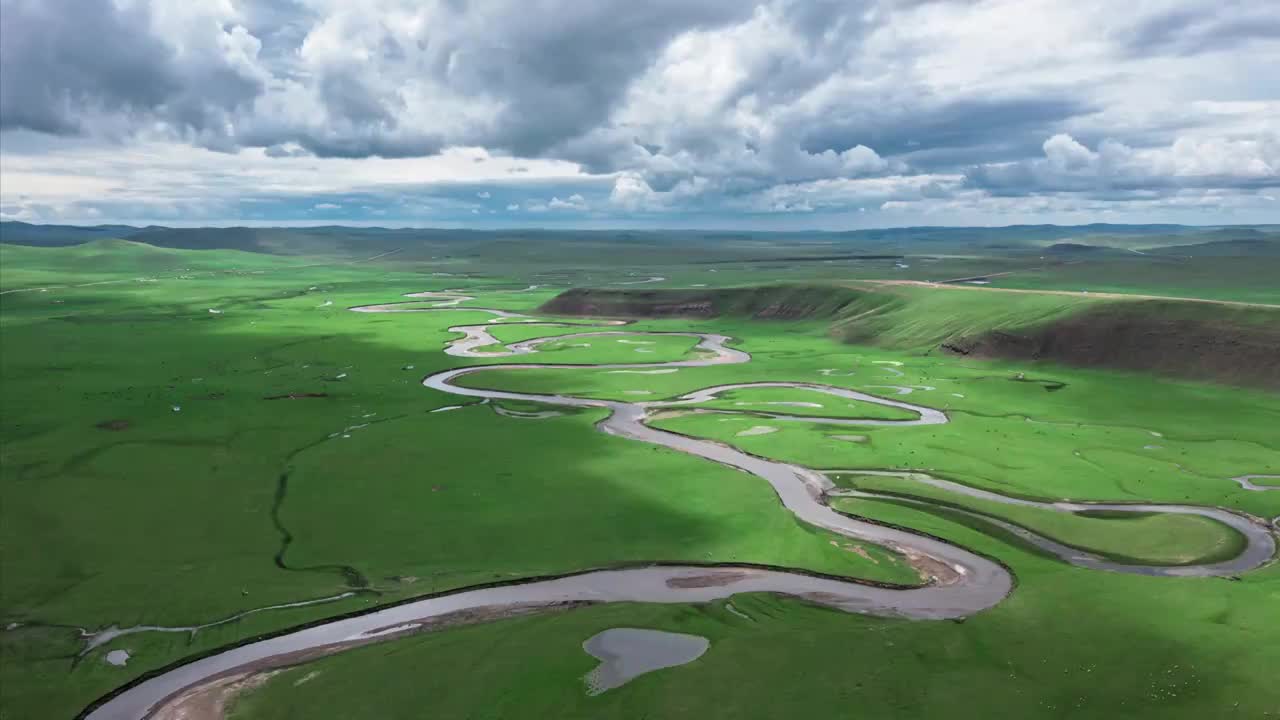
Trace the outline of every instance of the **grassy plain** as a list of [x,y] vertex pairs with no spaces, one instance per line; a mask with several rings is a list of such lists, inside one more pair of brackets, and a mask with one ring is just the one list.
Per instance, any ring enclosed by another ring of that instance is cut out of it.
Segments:
[[[461,311],[381,315],[349,313],[344,308],[442,284],[394,268],[339,265],[155,278],[147,246],[122,246],[144,257],[119,283],[8,294],[2,298],[4,404],[0,611],[5,630],[0,705],[17,716],[69,717],[98,695],[144,672],[196,652],[315,618],[451,587],[628,562],[750,560],[910,584],[917,576],[876,547],[858,552],[798,523],[777,506],[770,489],[736,472],[594,432],[592,413],[539,420],[502,417],[485,405],[435,413],[458,399],[419,387],[423,374],[469,362],[441,354],[451,324],[488,321],[490,315]],[[349,593],[361,594],[328,604],[265,613],[195,634],[130,634],[76,661],[78,627],[204,624],[264,606]],[[547,354],[587,363],[600,357],[679,357],[693,340],[674,336],[654,346],[623,345],[610,336],[608,348],[560,348]],[[512,309],[535,307],[546,295],[494,292],[484,298]],[[240,263],[239,252],[174,252],[211,265]],[[64,281],[79,272],[57,257],[57,266],[14,270]],[[101,659],[111,649],[129,649],[133,656],[126,668],[108,667]]]
[[[505,266],[283,257],[232,250],[189,251],[110,242],[67,248],[0,248],[0,373],[5,411],[0,426],[0,625],[0,690],[4,717],[71,717],[93,699],[145,672],[200,652],[331,615],[468,584],[649,560],[762,562],[894,582],[914,582],[914,574],[885,551],[850,544],[796,523],[760,480],[695,459],[595,432],[593,411],[536,419],[504,417],[485,405],[419,387],[422,375],[457,365],[517,363],[523,358],[459,359],[441,353],[452,325],[488,323],[492,316],[467,310],[376,315],[345,312],[352,305],[395,301],[402,292],[465,288],[478,305],[530,312],[572,282],[631,282],[648,271],[582,267],[549,280],[541,263]],[[949,538],[1009,564],[1019,584],[1005,604],[961,624],[905,622],[844,615],[773,597],[734,598],[746,621],[723,607],[615,605],[465,628],[365,648],[284,672],[233,708],[237,718],[444,717],[773,717],[809,714],[887,717],[1259,717],[1280,707],[1269,669],[1280,665],[1279,574],[1274,565],[1239,580],[1135,577],[1067,568],[994,531],[884,501],[844,500],[843,510]],[[485,372],[465,378],[469,385],[636,401],[670,398],[710,385],[768,380],[827,383],[943,409],[954,422],[930,427],[850,427],[709,414],[664,419],[657,426],[727,442],[751,452],[822,468],[917,469],[1007,494],[1054,499],[1179,502],[1223,506],[1265,517],[1280,515],[1280,493],[1246,492],[1228,478],[1245,473],[1280,474],[1280,405],[1273,394],[1122,373],[958,359],[932,351],[937,335],[1055,316],[1090,299],[904,290],[894,302],[870,308],[897,350],[838,342],[826,321],[642,320],[626,329],[730,334],[754,362],[650,375],[587,369]],[[579,679],[594,663],[579,644],[596,631],[619,625],[705,634],[713,649],[692,665],[647,676],[596,698],[587,698]],[[1138,520],[1018,518],[1054,537],[1159,563],[1216,552],[1214,528],[1155,517]],[[686,356],[692,339],[608,336],[543,345],[537,362],[650,362]],[[77,661],[79,627],[205,624],[252,608],[357,592],[328,604],[264,612],[195,633],[145,633],[123,637]],[[666,272],[667,284],[732,284],[767,276],[767,267],[685,267]],[[827,403],[830,395],[751,389],[712,403],[797,401]],[[503,342],[589,330],[493,324]],[[123,669],[102,662],[112,648],[134,656]],[[737,435],[761,423],[779,427],[769,435]],[[762,410],[811,414],[811,409],[761,406]],[[832,262],[829,276],[857,276]],[[861,403],[848,413],[885,412]],[[887,386],[914,386],[906,397]]]
[[985,516],[1007,521],[1064,544],[1118,561],[1162,565],[1182,565],[1214,562],[1234,557],[1245,548],[1244,538],[1220,522],[1199,516],[1155,513],[1147,514],[1106,514],[1094,515],[1064,512],[1025,506],[1015,506],[969,496],[916,482],[904,477],[859,474],[855,472],[835,476],[839,486],[894,496],[883,501],[892,502],[897,498],[926,500],[943,515],[950,508],[973,511]]
[[[762,387],[735,389],[721,393],[711,400],[676,407],[681,410],[692,409],[719,410],[738,412],[763,412],[786,416],[903,420],[917,419],[918,414],[909,410],[839,397],[813,390],[802,388],[785,388]],[[897,394],[897,389],[885,386],[876,390],[888,390],[887,395]]]
[[[1268,717],[1280,701],[1272,669],[1280,662],[1273,608],[1280,596],[1280,573],[1275,566],[1232,582],[1221,579],[1168,580],[1094,572],[1064,566],[961,524],[889,504],[843,501],[842,509],[932,533],[1002,559],[1020,578],[1015,593],[998,607],[960,623],[931,623],[848,616],[794,601],[759,595],[734,597],[733,604],[746,620],[719,603],[706,606],[616,605],[458,629],[364,648],[284,672],[234,705],[234,720],[299,720],[317,717],[419,718],[427,707],[434,716],[495,718],[635,718],[640,713],[665,718],[869,717],[906,720],[920,718],[1152,718],[1185,720]],[[647,675],[600,696],[588,697],[581,679],[596,663],[581,648],[582,641],[609,627],[640,627],[703,635],[711,640],[710,651],[692,664]]]
[[[648,363],[680,358],[691,351],[698,338],[678,335],[656,336],[624,335],[602,335],[600,336],[555,340],[538,345],[538,362],[576,364]],[[608,328],[601,328],[605,332],[613,332]],[[541,335],[550,334],[544,329]]]

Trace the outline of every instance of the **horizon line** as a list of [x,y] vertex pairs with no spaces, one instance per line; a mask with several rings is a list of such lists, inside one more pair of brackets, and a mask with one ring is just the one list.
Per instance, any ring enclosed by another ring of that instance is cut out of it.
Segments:
[[1002,230],[1022,228],[1048,228],[1075,229],[1097,227],[1131,228],[1142,227],[1158,227],[1200,229],[1263,229],[1280,231],[1280,223],[1189,224],[1185,223],[1132,223],[1098,222],[1071,224],[1047,223],[1018,223],[1003,225],[892,225],[835,230],[825,229],[749,229],[711,226],[689,227],[615,227],[515,225],[478,227],[461,223],[436,225],[396,224],[329,223],[305,221],[286,221],[282,224],[246,224],[242,221],[230,221],[226,223],[169,225],[150,222],[139,224],[135,221],[83,223],[75,222],[49,223],[12,219],[0,221],[0,225],[20,225],[45,228],[79,228],[83,229],[121,227],[136,230],[161,229],[167,230],[232,229],[270,230],[323,229],[378,230],[394,231],[411,230],[481,232],[516,231],[537,232],[626,232],[639,233],[710,232],[769,235],[798,234],[846,234],[896,230],[900,231],[955,230],[975,229],[984,230]]

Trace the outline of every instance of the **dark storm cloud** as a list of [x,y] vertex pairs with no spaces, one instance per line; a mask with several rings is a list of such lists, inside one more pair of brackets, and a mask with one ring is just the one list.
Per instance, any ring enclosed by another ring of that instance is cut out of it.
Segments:
[[[719,126],[673,128],[667,145],[657,152],[630,138],[592,138],[557,149],[561,156],[581,163],[592,172],[614,172],[636,167],[654,190],[661,192],[700,173],[723,176],[718,188],[730,196],[749,193],[780,182],[801,182],[836,176],[858,176],[913,171],[931,172],[1037,156],[1045,139],[1067,122],[1090,115],[1097,109],[1086,101],[1069,95],[1047,95],[1010,98],[964,98],[940,104],[887,100],[883,103],[865,103],[863,99],[815,114],[789,118],[777,134],[782,140],[766,144],[728,135]],[[860,145],[889,160],[852,166],[834,160],[831,156],[855,151]],[[752,91],[789,84],[760,81]],[[680,163],[669,161],[675,153],[698,160]]]
[[[432,154],[449,144],[476,144],[524,156],[556,156],[560,151],[594,169],[625,165],[634,150],[616,142],[566,145],[607,124],[633,81],[648,69],[675,36],[692,30],[715,28],[749,18],[757,7],[735,0],[573,3],[555,0],[474,6],[459,2],[441,3],[417,36],[405,37],[394,24],[383,25],[381,35],[343,37],[359,53],[312,68],[303,67],[298,54],[308,34],[326,17],[300,0],[260,0],[242,3],[236,21],[259,46],[265,73],[309,87],[326,117],[303,120],[241,113],[263,92],[263,80],[217,56],[179,58],[174,46],[155,34],[145,1],[121,10],[110,0],[2,0],[5,9],[3,126],[64,133],[165,123],[177,134],[216,149],[277,146],[292,142],[320,156],[351,157],[370,155],[397,157]],[[881,20],[866,11],[873,6],[885,11],[928,4],[928,0],[781,2],[776,10],[803,45],[755,69],[725,105],[749,95],[770,106],[787,102],[822,81],[846,61],[851,47]],[[423,130],[404,103],[405,84],[428,79],[458,99],[490,99],[499,104],[494,118],[446,133]],[[673,150],[703,156],[723,152],[714,129],[671,127]],[[863,128],[822,127],[825,118],[814,125],[830,139],[809,143],[841,151],[838,135]],[[689,172],[650,170],[656,183],[673,182]]]
[[293,135],[296,143],[313,155],[323,158],[347,158],[354,159],[370,157],[397,158],[422,157],[439,153],[446,146],[440,138],[417,134],[392,136],[376,132],[362,134],[340,133],[318,136],[304,132]]
[[[1280,12],[1261,0],[1171,0],[1118,4],[1097,0],[1044,1],[1033,17],[1018,3],[981,0],[485,0],[367,0],[355,4],[320,0],[0,0],[0,122],[6,159],[22,158],[27,187],[7,182],[6,207],[35,207],[36,199],[14,201],[15,191],[56,198],[116,180],[113,191],[127,195],[151,175],[135,166],[164,165],[176,175],[214,184],[224,198],[251,192],[249,176],[275,188],[299,184],[289,167],[352,168],[346,159],[439,157],[427,162],[362,162],[350,183],[328,177],[310,200],[284,192],[280,213],[322,205],[392,209],[374,188],[470,174],[457,163],[501,162],[492,173],[521,182],[553,177],[545,192],[467,187],[456,197],[421,189],[422,207],[461,211],[603,213],[611,202],[622,212],[813,211],[1046,195],[1128,199],[1196,192],[1252,193],[1269,201],[1280,170],[1274,119],[1278,96],[1268,68],[1280,60]],[[32,156],[69,157],[61,173],[104,180],[67,189]],[[127,171],[113,165],[112,151],[148,143]],[[145,189],[177,208],[183,195],[160,184]],[[592,191],[572,187],[575,173],[591,175]],[[365,196],[342,196],[343,186],[360,182]],[[492,193],[492,206],[476,207],[479,192]]]
[[394,123],[393,112],[399,108],[390,107],[386,98],[380,97],[361,81],[358,73],[327,73],[318,84],[319,95],[328,110],[332,118],[356,125],[374,125]]
[[[89,131],[94,123],[120,127],[124,133],[160,118],[179,131],[201,133],[216,125],[226,111],[245,105],[262,91],[262,83],[216,54],[222,48],[193,48],[182,54],[154,32],[152,14],[145,2],[120,8],[111,0],[0,0],[0,129],[24,128],[58,135]],[[255,41],[242,34],[237,39]]]
[[679,33],[702,27],[713,27],[749,16],[752,5],[734,0],[695,3],[682,0],[660,0],[638,3],[627,0],[581,3],[543,2],[528,3],[505,19],[505,25],[484,27],[482,32],[445,40],[452,66],[449,82],[463,89],[495,95],[509,102],[494,124],[493,137],[477,138],[520,155],[536,155],[604,123],[635,77],[645,71],[668,43]]
[[[299,56],[308,35],[325,18],[296,0],[245,2],[234,22],[259,45],[261,69],[280,81],[294,81],[314,95],[326,117],[304,119],[254,116],[246,111],[263,90],[263,79],[218,57],[179,57],[173,46],[153,31],[147,2],[122,11],[109,0],[4,0],[4,126],[62,133],[99,130],[114,122],[132,128],[159,121],[205,145],[225,149],[295,142],[320,156],[411,156],[437,153],[445,142],[481,145],[530,157],[544,154],[553,146],[605,123],[633,80],[647,69],[674,36],[693,29],[719,26],[749,16],[754,7],[736,0],[577,3],[554,0],[474,6],[463,3],[441,3],[418,34],[406,37],[401,26],[375,21],[382,32],[348,37],[352,53],[309,68]],[[424,121],[405,106],[404,96],[419,81],[459,101],[495,102],[497,115],[447,134],[412,129]],[[112,112],[132,117],[98,118]]]
[[[908,102],[889,99],[882,103],[866,103],[861,98],[819,113],[788,118],[777,133],[780,140],[764,143],[732,135],[719,126],[673,128],[663,147],[644,144],[634,138],[598,134],[555,149],[557,155],[580,163],[591,172],[637,171],[654,191],[665,192],[700,175],[713,178],[717,191],[729,198],[754,193],[780,183],[800,183],[832,177],[858,177],[916,172],[944,172],[975,165],[1005,162],[1040,156],[1042,143],[1068,122],[1094,114],[1096,106],[1071,94],[1047,94],[1007,98],[963,98],[944,103]],[[786,84],[760,80],[753,90]],[[837,156],[846,152],[856,156],[848,161]]]
[[[256,0],[242,5],[245,28],[262,42],[261,56],[278,62],[288,64],[306,36],[312,24],[318,19],[316,14],[297,0]],[[278,67],[283,72],[287,72],[288,67]]]
[[[552,148],[605,124],[635,78],[646,71],[675,36],[694,29],[717,27],[750,16],[753,6],[733,0],[690,3],[679,0],[633,3],[628,0],[576,3],[557,0],[477,6],[454,2],[431,6],[422,27],[409,32],[394,23],[362,22],[340,33],[345,52],[313,49],[305,79],[325,117],[306,120],[252,117],[236,126],[235,142],[245,146],[275,146],[292,142],[321,157],[402,157],[433,154],[449,144],[476,145],[520,156],[553,156]],[[450,121],[450,115],[468,104],[493,106],[487,117],[464,123]],[[440,96],[439,107],[409,107],[405,97],[416,92]],[[296,27],[298,21],[284,2],[277,2],[269,16]]]
[[79,131],[85,108],[127,112],[152,109],[182,90],[180,79],[168,71],[173,51],[148,33],[150,21],[146,6],[120,10],[109,0],[59,1],[49,0],[1,0],[0,5],[0,129],[25,128],[42,132],[65,134]]
[[1145,19],[1136,25],[1116,34],[1131,54],[1141,56],[1157,53],[1193,54],[1222,50],[1237,50],[1248,41],[1280,38],[1280,7],[1269,0],[1228,0],[1223,2],[1174,9]]
[[1037,150],[1046,137],[1053,134],[1065,121],[1092,113],[1097,109],[1085,100],[1070,96],[1048,94],[1034,97],[958,99],[932,107],[926,104],[893,108],[873,107],[855,107],[818,120],[804,136],[803,147],[812,153],[831,148],[840,151],[861,144],[874,148],[884,156],[914,155],[921,164],[941,165],[1012,159]]

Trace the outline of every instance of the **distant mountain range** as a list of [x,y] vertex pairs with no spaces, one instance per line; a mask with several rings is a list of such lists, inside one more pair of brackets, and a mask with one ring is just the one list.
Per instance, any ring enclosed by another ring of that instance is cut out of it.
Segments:
[[990,251],[1033,252],[1068,255],[1093,254],[1110,250],[1121,252],[1153,252],[1169,255],[1280,255],[1280,225],[1217,226],[1093,224],[1076,226],[1022,225],[999,227],[922,227],[871,229],[836,232],[796,232],[581,230],[486,230],[411,228],[403,229],[336,226],[310,227],[223,227],[175,228],[160,226],[135,227],[124,225],[75,226],[0,222],[0,243],[50,247],[76,245],[107,238],[126,239],[159,247],[191,249],[232,249],[271,254],[318,254],[355,257],[399,250],[409,257],[425,257],[437,252],[485,255],[498,251],[525,254],[533,249],[529,241],[571,245],[585,251],[599,251],[614,243],[656,249],[677,244],[683,250],[701,246],[745,257],[768,257],[784,246],[789,253],[817,254],[837,249],[862,252],[893,253],[943,252],[961,247]]

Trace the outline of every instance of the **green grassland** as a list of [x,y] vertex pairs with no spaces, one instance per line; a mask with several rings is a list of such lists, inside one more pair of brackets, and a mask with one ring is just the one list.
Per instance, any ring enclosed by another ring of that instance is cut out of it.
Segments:
[[[892,505],[849,500],[841,505],[848,511],[924,531],[1001,558],[1020,578],[1016,592],[998,607],[960,623],[931,623],[848,616],[799,602],[759,595],[737,596],[731,602],[746,620],[719,603],[706,606],[613,605],[427,634],[357,650],[283,672],[233,706],[235,720],[296,720],[317,717],[417,718],[428,708],[436,716],[507,718],[634,718],[639,710],[653,717],[773,718],[806,715],[889,718],[1175,718],[1179,719],[1268,717],[1280,701],[1271,668],[1280,662],[1280,647],[1275,642],[1274,605],[1280,597],[1280,574],[1274,566],[1232,583],[1221,579],[1167,580],[1088,571],[1062,565],[945,518]],[[596,663],[580,649],[583,641],[603,629],[622,626],[701,634],[711,640],[710,651],[692,664],[647,675],[602,695],[588,698],[581,679]]]
[[602,364],[659,362],[663,359],[677,359],[684,356],[697,342],[697,338],[684,336],[605,335],[552,341],[538,345],[539,362],[574,364]]
[[1273,304],[1280,304],[1280,292],[1273,279],[1280,270],[1280,257],[1203,257],[1171,258],[1137,255],[1126,258],[1110,258],[1058,265],[1053,267],[1013,273],[992,280],[992,287],[1040,289],[1117,293],[1151,294]]
[[[503,417],[481,404],[434,414],[457,399],[419,387],[418,379],[429,372],[471,362],[441,354],[452,324],[486,321],[490,315],[461,311],[376,316],[346,312],[345,307],[384,299],[431,284],[413,273],[341,266],[309,269],[305,274],[218,275],[11,294],[3,297],[4,452],[0,526],[3,623],[19,626],[4,633],[3,706],[20,715],[70,716],[94,697],[146,670],[266,630],[451,587],[630,562],[740,560],[808,568],[893,582],[914,583],[917,575],[876,547],[859,548],[794,522],[764,485],[736,472],[594,432],[595,413],[536,420]],[[328,604],[266,613],[196,634],[143,634],[122,638],[76,663],[76,627],[203,624],[262,606],[331,596],[353,590],[361,594]],[[619,344],[610,336],[608,347],[551,350],[566,361],[680,357],[694,340],[666,337],[657,347]],[[493,292],[484,299],[516,310],[537,305],[546,295]],[[102,653],[123,646],[135,655],[127,668],[104,667]]]
[[810,389],[762,387],[758,388],[744,388],[725,391],[712,400],[677,406],[682,410],[704,409],[709,410],[727,410],[737,412],[766,412],[772,414],[811,417],[910,420],[918,417],[917,413],[899,408],[837,397]]
[[[1229,479],[1242,467],[1280,467],[1280,453],[1271,429],[1278,420],[1275,402],[1243,392],[1194,387],[1172,390],[1163,382],[1160,398],[1143,394],[1156,390],[1156,382],[1135,392],[1121,383],[1064,371],[1054,378],[1069,384],[1062,390],[1047,393],[1041,385],[1015,380],[1012,374],[999,379],[934,377],[932,373],[921,378],[940,390],[911,394],[912,401],[946,410],[954,422],[943,425],[904,428],[882,427],[855,428],[868,441],[854,444],[836,438],[851,431],[849,427],[786,423],[769,436],[738,438],[736,433],[754,423],[751,419],[693,415],[660,419],[656,427],[731,442],[750,451],[815,467],[922,470],[995,492],[1054,500],[1151,501],[1229,506],[1270,518],[1280,507],[1275,496],[1243,490]],[[1154,412],[1138,417],[1122,412],[1127,402],[1143,402]],[[1098,411],[1092,419],[1084,414],[1096,404]],[[1249,430],[1247,417],[1260,424]],[[836,378],[847,386],[852,378]],[[1226,406],[1240,413],[1233,417]]]
[[[84,243],[101,248],[116,240],[91,240],[112,234],[166,252],[178,248],[234,251],[248,266],[264,262],[361,262],[388,252],[397,264],[465,281],[510,281],[567,286],[604,287],[660,276],[663,282],[634,286],[643,288],[748,285],[778,282],[846,281],[860,279],[940,281],[987,276],[992,287],[1145,294],[1280,304],[1280,291],[1273,279],[1280,273],[1280,228],[1101,227],[917,228],[837,233],[595,232],[522,230],[470,231],[303,228],[109,228],[89,232],[74,228],[37,228],[7,222],[0,225],[0,243],[55,244]],[[28,251],[62,252],[71,248],[5,246],[10,258]],[[171,253],[167,261],[159,254],[147,261],[149,267],[175,267]]]
[[[985,516],[1007,521],[1064,544],[1122,562],[1134,562],[1155,565],[1180,565],[1214,562],[1234,557],[1245,547],[1243,538],[1225,525],[1204,517],[1172,514],[1115,514],[1089,515],[1022,506],[1014,506],[980,498],[976,498],[915,482],[907,478],[850,473],[837,475],[835,479],[840,486],[902,498],[926,500],[945,515],[948,508],[975,511]],[[886,498],[882,502],[892,502],[894,498]]]
[[883,287],[871,288],[832,329],[850,342],[868,342],[910,349],[931,347],[944,340],[972,335],[991,330],[1001,330],[1039,325],[1098,304],[1098,299],[1085,296],[1069,296],[1001,293],[912,286],[896,286],[887,291]]
[[165,279],[261,274],[295,271],[311,264],[299,259],[232,250],[186,251],[121,240],[105,239],[67,248],[30,247],[0,244],[0,260],[4,290],[70,285],[87,286],[94,284],[134,284],[155,282]]
[[[463,364],[660,362],[689,356],[692,337],[604,336],[547,343],[533,357],[456,358],[441,352],[455,325],[488,323],[492,315],[461,310],[377,315],[346,312],[350,306],[397,301],[404,292],[463,288],[481,305],[530,313],[579,278],[627,281],[631,270],[582,268],[548,282],[549,259],[479,269],[481,262],[279,256],[235,250],[185,250],[103,241],[67,248],[0,247],[0,401],[0,627],[0,683],[0,716],[70,717],[108,690],[184,657],[323,617],[476,583],[652,560],[768,563],[897,583],[918,581],[894,555],[799,525],[756,477],[595,431],[596,410],[536,419],[503,416],[487,405],[420,387],[422,375]],[[1230,580],[1137,577],[1066,567],[987,527],[887,502],[849,499],[841,510],[949,538],[1010,565],[1019,585],[1007,602],[963,623],[906,622],[846,615],[771,596],[733,599],[750,621],[713,606],[614,605],[464,628],[364,648],[284,672],[234,707],[237,718],[440,717],[774,717],[804,713],[885,717],[1259,717],[1280,707],[1270,669],[1280,665],[1280,576],[1274,566]],[[956,358],[932,350],[936,337],[1050,319],[1092,302],[1086,298],[898,288],[891,296],[864,299],[879,344],[845,344],[827,320],[757,321],[743,318],[639,320],[624,331],[715,332],[729,335],[754,361],[651,375],[588,369],[483,372],[465,377],[465,385],[635,401],[669,399],[710,385],[776,380],[831,384],[946,410],[952,423],[926,427],[852,427],[708,414],[664,418],[655,426],[730,443],[750,452],[822,468],[917,469],[1006,494],[1053,499],[1178,502],[1222,506],[1265,517],[1280,515],[1280,493],[1246,492],[1228,478],[1245,473],[1280,473],[1280,403],[1269,393],[1127,373]],[[1031,515],[950,498],[1083,547],[1158,563],[1213,556],[1228,546],[1215,525],[1158,515],[1131,520]],[[705,634],[713,647],[702,659],[588,699],[579,678],[595,663],[579,646],[591,633],[620,625]],[[195,633],[144,633],[122,637],[77,661],[79,627],[203,624],[257,607],[355,593],[327,604],[264,612]],[[829,402],[831,396],[799,390],[737,390],[702,407],[741,410],[746,402]],[[736,284],[763,271],[686,267],[666,282]],[[592,329],[493,323],[492,333],[505,343]],[[841,416],[898,417],[897,410],[842,400]],[[111,648],[132,652],[126,668],[102,662]],[[769,413],[820,414],[819,409],[760,406]],[[760,423],[778,426],[772,435],[737,436]],[[899,397],[888,386],[919,386]]]
[[770,264],[727,264],[715,266],[715,274],[703,269],[653,267],[653,271],[671,279],[667,286],[687,286],[698,283],[721,284],[758,284],[781,281],[804,282],[816,281],[843,282],[854,280],[902,280],[938,282],[968,278],[989,278],[987,285],[981,287],[1062,291],[1074,293],[1112,293],[1202,298],[1253,303],[1280,304],[1280,293],[1273,279],[1280,270],[1280,257],[1213,257],[1174,261],[1161,258],[1136,256],[1075,260],[1044,259],[1030,254],[1011,257],[998,250],[968,250],[964,255],[918,255],[908,250],[901,260],[788,261]]

